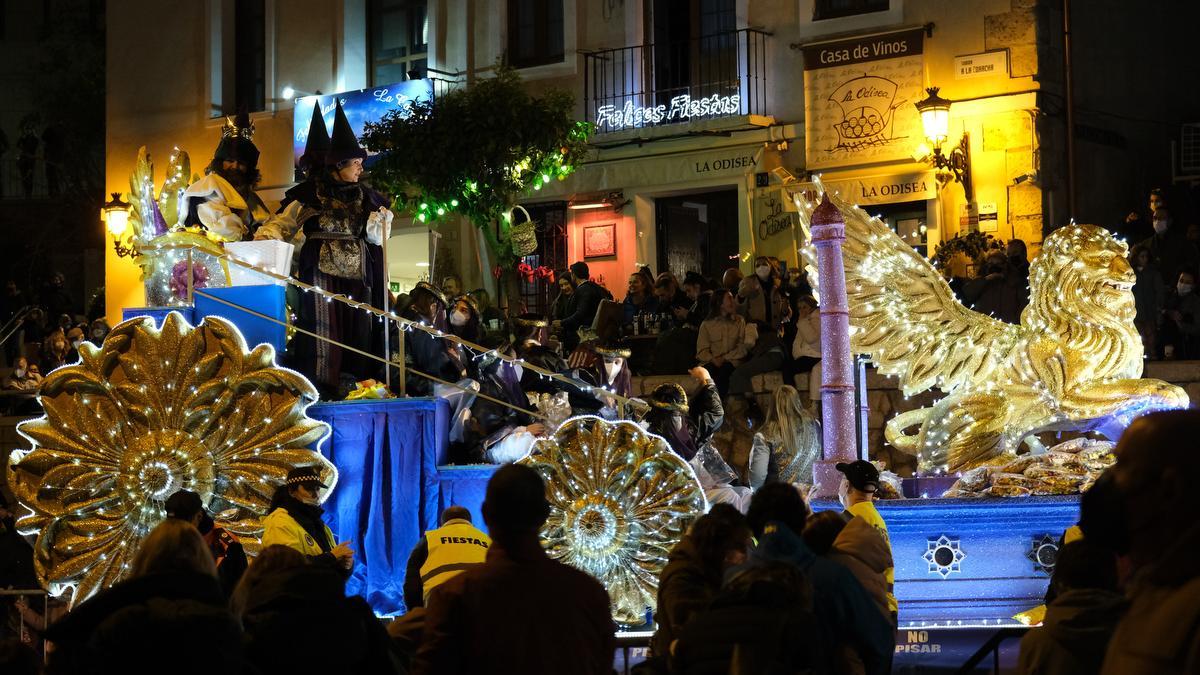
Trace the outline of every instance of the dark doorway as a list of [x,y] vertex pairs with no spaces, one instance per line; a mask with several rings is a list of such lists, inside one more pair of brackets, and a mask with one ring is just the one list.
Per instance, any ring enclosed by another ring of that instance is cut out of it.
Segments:
[[727,189],[717,191],[656,199],[656,215],[658,246],[658,272],[671,271],[682,280],[686,272],[695,271],[708,276],[718,277],[726,267],[737,266],[738,248],[738,228],[737,189]]
[[864,207],[870,215],[877,216],[882,220],[907,243],[912,246],[924,257],[928,257],[927,230],[927,201],[922,201],[872,205]]

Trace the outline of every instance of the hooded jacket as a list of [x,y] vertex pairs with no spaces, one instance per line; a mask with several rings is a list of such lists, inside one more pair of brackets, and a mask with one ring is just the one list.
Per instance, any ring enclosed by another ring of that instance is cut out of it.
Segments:
[[681,630],[690,618],[705,609],[720,590],[722,580],[720,574],[706,568],[691,538],[686,536],[672,550],[659,580],[657,606],[655,617],[658,628],[652,643],[654,654],[665,657],[669,655],[671,643],[678,638]]
[[1112,636],[1101,673],[1108,675],[1147,673],[1165,675],[1200,672],[1200,559],[1195,553],[1200,547],[1200,523],[1193,523],[1178,540],[1163,550],[1158,560],[1139,571],[1130,586],[1128,609]]
[[851,572],[880,611],[890,621],[890,612],[888,600],[888,585],[885,574],[888,569],[893,567],[893,560],[890,547],[878,531],[862,518],[851,518],[835,540],[827,558],[841,565]]
[[[851,649],[862,662],[866,673],[881,675],[887,672],[895,638],[891,622],[880,612],[851,572],[838,563],[817,556],[800,537],[785,525],[773,522],[767,525],[757,547],[752,552],[747,566],[783,561],[797,565],[808,577],[813,589],[813,614],[821,619],[822,644]],[[832,672],[835,668],[833,661],[837,649],[828,649],[823,652],[827,660],[817,672]],[[741,569],[736,568],[727,575],[727,584]]]
[[1047,608],[1043,626],[1031,630],[1022,638],[1019,659],[1020,672],[1032,675],[1068,675],[1098,673],[1111,636],[1126,606],[1125,600],[1117,593],[1099,589],[1073,589],[1060,594]]

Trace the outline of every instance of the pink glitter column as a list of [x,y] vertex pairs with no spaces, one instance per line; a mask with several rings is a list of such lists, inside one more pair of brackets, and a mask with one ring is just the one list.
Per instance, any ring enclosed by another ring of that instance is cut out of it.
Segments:
[[812,213],[811,224],[812,241],[816,249],[820,287],[820,310],[822,346],[822,378],[821,389],[823,436],[823,461],[818,461],[814,469],[814,479],[818,487],[816,497],[836,496],[841,477],[834,466],[838,462],[850,462],[857,459],[854,400],[853,367],[849,335],[849,320],[842,247],[845,236],[845,222],[839,210],[824,195],[822,201]]

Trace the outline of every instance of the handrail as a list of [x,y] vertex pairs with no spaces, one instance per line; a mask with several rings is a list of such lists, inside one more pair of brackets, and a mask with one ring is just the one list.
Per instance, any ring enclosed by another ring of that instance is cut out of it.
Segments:
[[999,630],[994,634],[956,671],[956,675],[968,675],[973,672],[975,668],[990,652],[993,656],[993,673],[1000,674],[999,647],[1003,641],[1016,637],[1022,637],[1029,629],[1025,627],[1006,627]]
[[27,304],[17,311],[0,329],[0,345],[6,343],[8,339],[18,331],[25,316],[35,308],[35,305]]
[[[230,262],[268,277],[297,287],[306,292],[313,292],[329,301],[337,301],[359,310],[365,311],[382,320],[394,321],[403,330],[420,330],[430,335],[456,343],[476,353],[476,357],[489,355],[530,370],[549,379],[555,380],[590,393],[595,389],[605,391],[604,395],[613,398],[618,404],[619,413],[623,418],[625,407],[631,400],[603,387],[594,387],[527,362],[523,359],[509,357],[494,350],[418,322],[403,318],[393,312],[381,310],[366,302],[356,301],[346,295],[333,293],[294,278],[263,269],[224,252],[220,254],[202,251],[207,255]],[[172,250],[188,250],[190,259],[191,252],[197,249],[196,245],[187,244],[138,248],[144,254]],[[250,310],[234,305],[245,312]],[[276,322],[273,317],[264,317]]]

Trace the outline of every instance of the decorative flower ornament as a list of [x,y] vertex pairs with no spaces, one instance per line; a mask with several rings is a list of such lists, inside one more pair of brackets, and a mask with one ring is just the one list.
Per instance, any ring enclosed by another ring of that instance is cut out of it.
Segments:
[[164,518],[163,502],[179,488],[197,492],[218,524],[239,536],[249,552],[256,551],[272,493],[294,466],[317,466],[332,490],[337,469],[309,447],[329,434],[326,424],[308,418],[305,411],[318,395],[303,375],[275,366],[273,347],[263,344],[249,352],[240,332],[228,321],[211,316],[194,329],[177,313],[170,313],[159,331],[148,317],[132,319],[115,326],[99,348],[86,342],[79,347],[81,361],[48,374],[39,395],[46,415],[17,427],[34,449],[12,452],[7,480],[24,509],[16,525],[23,534],[37,534],[34,563],[40,580],[53,595],[74,586],[73,605],[125,577],[142,538]]
[[690,466],[671,450],[667,442],[629,421],[609,422],[594,416],[582,416],[565,421],[550,439],[539,440],[520,462],[536,469],[545,481],[552,512],[540,533],[549,556],[591,574],[605,585],[611,599],[613,618],[622,624],[643,624],[646,610],[655,608],[658,580],[670,553],[693,521],[707,509],[703,490]]

